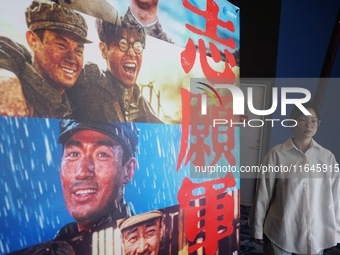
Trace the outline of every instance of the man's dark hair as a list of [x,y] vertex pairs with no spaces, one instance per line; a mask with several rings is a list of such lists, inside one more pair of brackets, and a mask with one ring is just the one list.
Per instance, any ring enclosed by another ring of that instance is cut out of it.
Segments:
[[138,26],[131,25],[131,24],[124,21],[124,19],[121,23],[121,26],[116,24],[111,23],[100,19],[96,19],[96,28],[100,41],[108,45],[114,43],[118,44],[119,40],[123,38],[123,34],[126,30],[128,34],[135,34],[137,39],[138,40],[143,43],[144,47],[145,45],[145,39],[146,37],[144,29],[143,29]]
[[[312,109],[314,110],[316,115],[319,121],[320,119],[321,121],[321,117],[320,113],[319,108],[313,101],[308,101],[308,102],[301,104],[307,109]],[[294,106],[291,112],[290,118],[296,120],[297,120],[301,117],[306,115],[295,105]]]

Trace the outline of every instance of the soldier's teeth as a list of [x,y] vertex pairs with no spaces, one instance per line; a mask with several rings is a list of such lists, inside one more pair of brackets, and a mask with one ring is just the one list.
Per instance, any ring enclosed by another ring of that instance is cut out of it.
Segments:
[[72,74],[76,71],[69,69],[63,68],[63,72],[64,71],[70,74]]
[[80,190],[75,193],[77,195],[82,195],[93,194],[97,191],[93,190],[89,190],[91,189],[87,190]]

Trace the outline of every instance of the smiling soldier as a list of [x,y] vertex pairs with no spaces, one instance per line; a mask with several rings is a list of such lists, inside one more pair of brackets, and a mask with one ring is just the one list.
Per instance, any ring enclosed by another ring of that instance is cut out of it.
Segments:
[[162,212],[158,210],[141,214],[133,216],[129,218],[123,220],[118,223],[120,229],[124,252],[125,255],[155,255],[159,254],[161,243],[165,230],[163,217],[164,217]]
[[69,94],[75,106],[75,115],[77,119],[92,120],[101,120],[121,122],[146,122],[159,123],[161,122],[153,113],[152,109],[141,94],[141,92],[136,82],[142,65],[143,53],[146,37],[144,30],[123,21],[119,25],[96,19],[96,26],[100,41],[99,47],[102,55],[107,65],[107,70],[101,73],[96,64],[85,64],[84,73],[77,83],[69,92]]
[[33,58],[25,47],[12,41],[11,39],[4,37],[0,37],[0,115],[19,116],[65,118],[71,116],[71,108],[69,100],[64,92],[75,84],[81,72],[83,65],[83,57],[84,43],[91,42],[86,39],[87,33],[87,26],[83,17],[79,14],[70,9],[62,7],[56,3],[46,1],[42,3],[34,1],[26,11],[26,21],[29,30],[26,33],[26,40],[33,54]]
[[60,174],[65,203],[67,209],[70,214],[76,221],[65,226],[60,230],[55,239],[58,240],[68,241],[73,247],[77,254],[90,254],[91,236],[93,232],[104,228],[108,225],[113,226],[117,219],[125,218],[132,215],[129,205],[124,202],[124,193],[125,185],[133,178],[137,163],[135,156],[137,150],[138,140],[138,130],[133,123],[88,122],[79,122],[72,120],[63,120],[61,123],[61,132],[58,140],[63,146],[63,154],[61,164]]

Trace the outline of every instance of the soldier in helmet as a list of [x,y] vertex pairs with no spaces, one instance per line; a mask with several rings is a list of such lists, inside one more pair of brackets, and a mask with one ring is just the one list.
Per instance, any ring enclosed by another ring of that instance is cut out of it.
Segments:
[[132,215],[131,208],[124,202],[124,193],[125,185],[133,178],[137,163],[135,156],[137,150],[138,140],[138,131],[134,123],[100,122],[88,121],[80,122],[72,120],[61,120],[59,141],[63,146],[63,153],[60,172],[62,186],[66,207],[70,214],[76,221],[63,227],[56,236],[56,240],[61,240],[68,241],[74,248],[77,254],[89,254],[91,242],[91,235],[93,231],[97,231],[108,226],[114,226],[117,219],[128,217]]
[[83,56],[84,44],[90,42],[87,38],[87,26],[83,17],[78,13],[53,2],[44,1],[40,2],[33,1],[26,11],[26,19],[28,30],[26,33],[26,39],[33,55],[33,57],[25,47],[5,37],[0,37],[0,115],[17,116],[40,117],[66,118],[71,116],[71,106],[68,98],[64,92],[75,84],[81,72],[83,64]]

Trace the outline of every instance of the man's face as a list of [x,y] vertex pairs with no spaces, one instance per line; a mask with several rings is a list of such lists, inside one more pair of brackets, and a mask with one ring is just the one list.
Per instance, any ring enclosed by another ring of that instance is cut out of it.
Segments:
[[63,88],[69,88],[74,85],[80,74],[83,64],[83,58],[84,44],[76,40],[65,33],[55,32],[51,30],[46,30],[43,37],[43,41],[36,37],[32,45],[30,45],[34,54],[34,66],[40,74],[48,80],[51,80]]
[[105,52],[103,52],[103,56],[106,60],[108,68],[112,75],[113,75],[121,81],[125,86],[130,87],[137,83],[136,82],[142,63],[142,53],[136,54],[132,48],[133,43],[138,40],[137,38],[137,34],[124,31],[123,36],[128,42],[130,46],[126,52],[121,51],[118,45],[114,43],[109,45],[105,46],[106,48]]
[[298,124],[298,125],[293,128],[295,138],[300,139],[309,139],[313,138],[317,131],[318,127],[319,121],[315,112],[312,108],[307,108],[307,110],[313,115],[309,116],[302,116],[297,120]]
[[60,172],[62,185],[66,206],[69,212],[77,222],[79,230],[89,227],[99,219],[116,207],[114,203],[122,198],[124,185],[132,178],[133,174],[127,166],[128,162],[122,166],[123,149],[121,145],[109,136],[93,131],[88,130],[84,130],[76,133],[68,139],[64,145],[64,150],[62,159]]
[[130,227],[122,231],[124,251],[125,255],[157,255],[159,250],[160,242],[162,235],[162,222],[160,218],[158,218]]

